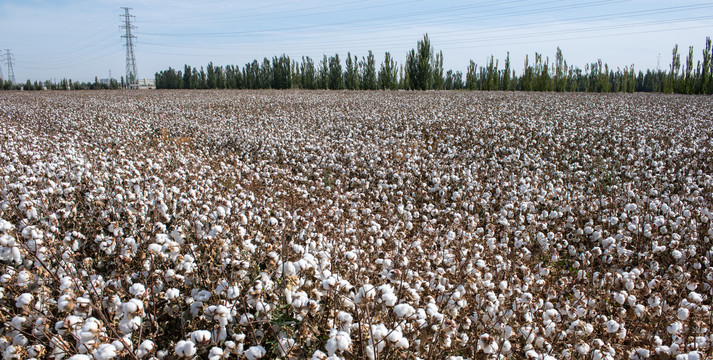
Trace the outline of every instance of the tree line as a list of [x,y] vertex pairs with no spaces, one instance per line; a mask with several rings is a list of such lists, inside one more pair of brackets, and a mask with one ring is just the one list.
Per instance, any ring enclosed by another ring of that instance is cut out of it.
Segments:
[[113,90],[123,88],[123,76],[121,85],[116,79],[110,79],[106,82],[99,81],[96,76],[94,82],[78,82],[65,78],[59,81],[55,81],[47,80],[43,82],[36,81],[32,82],[28,79],[24,84],[13,84],[10,80],[3,81],[0,85],[0,89],[5,90],[24,90],[26,91],[41,90]]
[[407,54],[405,63],[399,65],[388,51],[384,55],[384,61],[377,70],[373,54],[370,50],[367,56],[361,58],[348,52],[343,62],[338,53],[331,56],[324,55],[318,64],[311,57],[303,57],[298,61],[284,55],[245,64],[242,69],[230,65],[223,67],[209,63],[206,70],[185,65],[182,72],[171,68],[155,74],[156,87],[167,89],[330,89],[369,90],[382,89],[431,90],[490,90],[580,92],[647,92],[693,94],[713,94],[713,75],[710,36],[706,40],[701,59],[694,68],[694,49],[691,45],[683,65],[677,44],[673,49],[671,66],[666,70],[656,69],[636,72],[633,65],[612,69],[600,59],[581,68],[568,64],[558,46],[554,60],[535,52],[533,60],[527,55],[524,60],[523,74],[517,74],[513,69],[508,52],[501,68],[500,61],[491,56],[482,66],[470,61],[464,74],[459,71],[448,70],[444,72],[442,52],[435,52],[427,34]]
[[[408,52],[404,63],[399,64],[388,51],[378,69],[372,51],[360,58],[349,51],[343,61],[339,54],[325,55],[318,62],[306,55],[296,61],[285,54],[246,63],[242,68],[236,65],[216,66],[211,62],[205,67],[198,68],[187,65],[181,70],[169,68],[155,74],[155,86],[160,89],[290,89],[375,90],[379,89],[398,90],[479,90],[585,92],[646,92],[692,94],[713,94],[713,60],[711,38],[707,36],[701,59],[694,65],[694,47],[690,46],[682,64],[678,45],[673,47],[671,65],[666,69],[635,71],[634,65],[613,69],[599,59],[580,68],[567,63],[559,46],[553,61],[537,52],[532,59],[526,54],[522,75],[513,71],[509,52],[502,63],[492,56],[481,66],[470,59],[465,72],[449,70],[444,71],[443,53],[434,51],[428,35],[424,35],[415,48]],[[125,87],[112,78],[110,84],[98,82],[96,78],[94,83],[79,83],[64,79],[58,83],[27,83],[23,86],[5,82],[4,89],[96,89],[117,89]]]

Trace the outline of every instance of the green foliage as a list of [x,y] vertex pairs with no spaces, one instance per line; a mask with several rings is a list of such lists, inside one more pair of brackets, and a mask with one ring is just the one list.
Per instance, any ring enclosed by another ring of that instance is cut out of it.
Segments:
[[[503,90],[573,92],[656,92],[692,94],[713,94],[713,54],[710,36],[706,40],[701,60],[694,64],[694,48],[690,47],[683,65],[677,44],[672,50],[672,60],[668,71],[656,70],[634,72],[634,65],[613,69],[601,60],[585,65],[584,70],[568,64],[558,46],[552,65],[541,53],[535,53],[533,64],[529,55],[525,56],[523,73],[518,76],[512,68],[509,53],[505,57],[503,70],[499,68],[499,60],[491,56],[483,67],[478,67],[471,59],[465,73],[451,70],[444,74],[444,61],[443,52],[434,52],[427,34],[407,54],[405,64],[399,65],[387,51],[377,73],[375,58],[371,51],[360,60],[348,52],[343,69],[338,53],[331,57],[324,56],[318,65],[309,57],[302,57],[302,62],[292,61],[285,55],[272,58],[272,62],[265,57],[262,63],[255,60],[241,68],[235,66],[215,67],[212,62],[207,65],[207,73],[185,64],[183,73],[170,69],[156,73],[157,88],[172,88],[201,89],[205,88],[254,89],[268,88],[285,89],[293,87],[307,89],[351,89],[355,90],[396,89],[428,90],[433,89]],[[118,88],[119,84],[106,86],[100,83],[72,84],[71,80],[60,85],[45,81],[44,86],[49,89],[75,88],[79,89]],[[13,88],[12,84],[5,83],[3,89]],[[31,82],[27,89],[37,88]]]
[[412,49],[407,55],[406,66],[406,88],[413,90],[426,90],[433,89],[433,74],[435,70],[435,60],[433,56],[433,51],[427,33],[423,39],[417,42],[417,50]]
[[333,55],[335,56],[329,58],[328,88],[332,90],[338,90],[344,88],[344,84],[342,72],[341,62],[338,54]]
[[384,61],[381,66],[378,76],[379,88],[384,89],[395,90],[398,86],[398,69],[396,64],[394,60],[391,56],[389,52],[385,53]]
[[361,89],[366,90],[375,90],[378,88],[376,70],[375,60],[372,51],[369,51],[366,59],[362,59],[362,61],[360,64],[361,72],[360,81]]
[[351,55],[352,53],[348,52],[347,57],[345,61],[345,66],[346,68],[344,72],[344,87],[349,90],[355,90],[359,89],[358,78],[357,74],[356,61],[356,56],[353,61]]
[[292,81],[291,62],[289,57],[284,54],[282,56],[273,58],[272,77],[272,88],[277,89],[289,89],[292,85]]

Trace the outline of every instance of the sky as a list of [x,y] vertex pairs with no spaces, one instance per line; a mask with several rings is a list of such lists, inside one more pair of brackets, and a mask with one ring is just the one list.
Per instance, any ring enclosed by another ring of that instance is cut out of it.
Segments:
[[[581,68],[600,59],[614,69],[632,65],[638,70],[669,68],[673,46],[678,44],[683,63],[689,46],[694,46],[694,62],[700,60],[706,37],[713,36],[713,2],[637,0],[532,1],[354,0],[269,0],[247,1],[209,0],[0,0],[0,50],[10,49],[16,82],[54,80],[65,78],[82,81],[111,77],[118,79],[126,73],[126,53],[121,26],[123,7],[130,7],[134,26],[136,63],[139,78],[153,78],[155,73],[170,67],[181,70],[185,64],[197,67],[209,64],[243,66],[248,62],[285,54],[296,60],[308,55],[318,63],[324,54],[330,56],[338,53],[343,61],[348,52],[361,58],[373,50],[378,68],[387,50],[400,65],[409,51],[427,33],[435,50],[444,52],[444,69],[464,72],[470,60],[482,67],[492,54],[502,68],[508,52],[514,71],[521,74],[526,54],[533,62],[535,51],[552,60],[559,46],[567,63]],[[7,63],[1,60],[3,79],[8,77]]]

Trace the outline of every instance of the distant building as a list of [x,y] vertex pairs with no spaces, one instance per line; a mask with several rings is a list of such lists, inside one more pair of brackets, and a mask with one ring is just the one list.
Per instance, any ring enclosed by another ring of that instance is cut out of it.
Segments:
[[145,79],[139,79],[138,81],[139,89],[154,89],[156,88],[155,84],[155,80],[153,79],[143,78]]
[[99,79],[99,83],[104,84],[108,87],[111,87],[111,79],[109,78],[101,78],[103,79]]

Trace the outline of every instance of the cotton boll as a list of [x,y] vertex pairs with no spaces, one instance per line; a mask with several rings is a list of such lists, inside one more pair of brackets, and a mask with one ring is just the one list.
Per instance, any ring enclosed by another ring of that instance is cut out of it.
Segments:
[[34,299],[33,295],[29,293],[24,293],[16,297],[15,301],[15,306],[19,308],[23,308],[29,305]]
[[193,342],[193,343],[200,344],[204,344],[210,341],[211,339],[211,334],[209,331],[205,330],[198,330],[191,333],[190,337]]
[[68,360],[91,360],[91,357],[87,356],[89,355],[82,354],[79,354],[71,356]]
[[256,360],[261,358],[266,355],[266,350],[261,346],[252,346],[245,351],[244,354],[248,360]]
[[116,347],[112,344],[102,344],[95,350],[94,350],[92,354],[95,360],[106,360],[113,359],[118,356]]
[[619,323],[612,319],[606,322],[605,325],[608,333],[613,333],[618,331],[620,327]]
[[191,341],[181,340],[176,343],[175,348],[175,352],[177,356],[182,357],[189,358],[195,355],[197,351],[195,344]]
[[408,304],[403,303],[397,305],[393,308],[394,314],[395,314],[397,318],[406,318],[410,317],[415,314],[416,310],[412,306]]
[[153,352],[155,348],[155,345],[153,341],[149,340],[144,340],[139,346],[137,350],[137,357],[142,358]]
[[499,347],[496,341],[487,334],[484,334],[479,337],[477,344],[478,350],[482,351],[486,354],[493,354],[498,352]]
[[390,307],[395,305],[398,299],[396,295],[393,293],[389,293],[391,292],[383,294],[381,298],[385,305]]
[[208,359],[211,360],[218,360],[222,359],[224,354],[224,350],[218,347],[212,347],[208,355]]
[[626,294],[622,292],[616,292],[614,295],[614,300],[621,305],[622,303],[623,305],[626,300]]
[[581,342],[575,346],[575,348],[579,354],[585,356],[589,353],[590,347],[587,343]]
[[683,321],[687,320],[689,316],[689,310],[686,308],[679,308],[677,314],[678,318]]
[[701,295],[693,291],[689,293],[688,299],[692,302],[698,304],[700,304],[703,300],[702,296]]
[[670,334],[676,334],[680,332],[683,328],[681,322],[677,321],[670,324],[666,327],[667,332]]
[[165,299],[170,301],[171,300],[178,299],[176,298],[180,297],[180,290],[179,290],[175,288],[171,288],[165,291]]
[[137,296],[141,296],[145,294],[146,290],[144,285],[139,283],[134,283],[129,289],[129,291],[132,295]]

